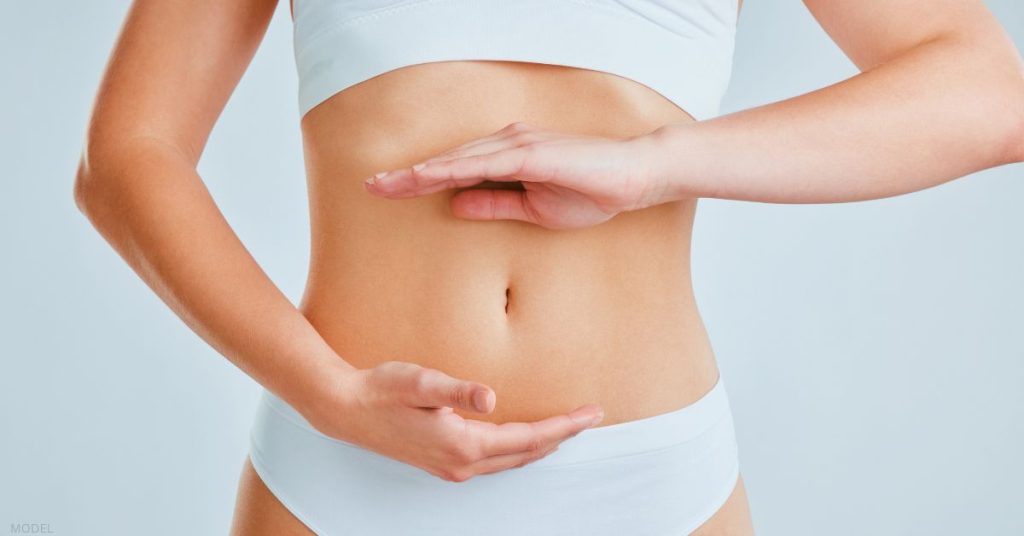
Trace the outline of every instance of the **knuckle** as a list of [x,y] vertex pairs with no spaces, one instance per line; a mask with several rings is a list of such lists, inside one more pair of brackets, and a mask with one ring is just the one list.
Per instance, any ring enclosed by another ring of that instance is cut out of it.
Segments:
[[472,477],[472,472],[466,469],[460,468],[457,468],[445,470],[444,469],[442,478],[448,481],[455,482],[463,482]]
[[525,145],[539,140],[539,137],[537,133],[531,130],[526,130],[520,129],[512,136],[513,140],[519,145]]
[[471,463],[477,459],[477,453],[475,448],[461,443],[456,443],[449,448],[449,453],[452,459],[453,459],[459,464],[467,464]]
[[386,372],[399,372],[406,368],[407,363],[395,360],[388,360],[380,363],[375,369]]
[[506,127],[509,131],[516,132],[520,132],[528,129],[527,123],[523,121],[516,121],[511,123]]
[[537,459],[539,459],[547,456],[552,454],[553,453],[558,450],[559,446],[557,444],[553,446],[546,449],[537,456]]
[[537,461],[551,453],[555,450],[557,450],[557,446],[556,448],[540,449],[533,451],[524,457],[522,461],[517,467],[521,467],[533,462]]
[[526,450],[532,453],[542,452],[543,443],[540,439],[535,437],[529,440]]
[[536,206],[532,203],[524,203],[523,208],[530,220],[534,222],[540,222],[544,221],[543,215]]
[[536,157],[538,150],[543,146],[538,143],[528,143],[531,142],[540,141],[539,136],[532,133],[525,133],[520,135],[521,139],[527,142],[522,144],[518,147],[519,152],[525,158]]
[[450,473],[446,469],[440,468],[433,468],[428,470],[429,473],[443,480],[450,481],[451,477]]
[[[538,145],[534,144],[519,145],[515,150],[514,156],[516,159],[512,175],[524,175],[528,174],[537,175],[530,173],[529,165],[538,155]],[[547,180],[547,176],[536,177]]]
[[532,462],[534,460],[530,457],[524,457],[521,461],[514,465],[514,467],[519,468],[523,467]]
[[382,385],[395,386],[403,379],[407,373],[408,368],[406,367],[407,363],[392,360],[383,362],[374,367],[369,369],[368,379],[377,384]]
[[453,179],[448,179],[444,181],[445,189],[456,189],[461,187],[457,179],[451,178]]
[[456,384],[451,386],[449,390],[448,399],[455,405],[461,407],[465,405],[468,401],[468,396],[467,391],[462,384]]
[[410,389],[413,393],[421,395],[426,393],[429,387],[429,374],[424,370],[417,370],[411,374],[409,383]]

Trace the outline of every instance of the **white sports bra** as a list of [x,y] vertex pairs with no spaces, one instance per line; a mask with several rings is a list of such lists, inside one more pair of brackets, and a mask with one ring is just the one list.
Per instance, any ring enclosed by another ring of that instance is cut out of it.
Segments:
[[298,101],[300,118],[315,106],[341,90],[378,75],[408,65],[447,60],[504,60],[554,64],[607,72],[636,81],[660,93],[699,121],[719,115],[720,103],[731,77],[739,0],[293,0],[293,44],[298,77]]

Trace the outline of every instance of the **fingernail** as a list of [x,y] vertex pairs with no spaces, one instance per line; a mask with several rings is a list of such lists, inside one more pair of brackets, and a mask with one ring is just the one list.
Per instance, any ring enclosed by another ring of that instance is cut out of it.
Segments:
[[488,400],[490,393],[486,390],[477,390],[474,394],[474,403],[478,410],[482,412],[486,412],[488,408]]
[[[588,424],[594,422],[595,417],[589,417],[589,418],[584,415],[571,415],[572,420],[578,423],[583,424]],[[603,413],[598,415],[603,417]]]
[[375,184],[375,182],[381,179],[386,175],[389,173],[387,171],[383,171],[376,174],[365,181],[368,184]]
[[422,162],[411,167],[415,171],[419,171],[423,169],[427,164],[426,162]]
[[592,419],[588,427],[592,427],[598,423],[602,420],[603,420],[604,415],[603,411],[602,411]]

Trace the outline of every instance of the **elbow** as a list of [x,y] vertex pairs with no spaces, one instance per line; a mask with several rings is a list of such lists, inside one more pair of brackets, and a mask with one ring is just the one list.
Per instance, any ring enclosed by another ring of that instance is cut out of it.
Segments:
[[105,212],[104,205],[109,204],[112,197],[119,194],[112,189],[115,163],[109,158],[96,154],[87,147],[81,154],[73,182],[72,194],[75,205],[79,211],[89,219],[95,226],[99,224],[98,218]]
[[74,177],[72,194],[75,205],[81,213],[91,220],[95,217],[95,209],[97,202],[97,188],[99,179],[97,175],[91,168],[87,155],[84,152],[79,161],[78,167]]
[[123,136],[115,137],[90,133],[86,138],[80,154],[73,182],[72,194],[75,205],[79,211],[91,219],[95,218],[97,208],[118,194],[112,190],[118,181],[117,177],[126,166],[126,159],[136,151],[137,145],[129,138]]
[[978,98],[987,102],[987,112],[975,118],[975,125],[979,132],[983,132],[986,140],[981,148],[985,154],[981,163],[984,168],[1016,163],[1024,161],[1024,77],[1015,88],[1004,89],[994,93],[990,90]]
[[986,168],[1024,161],[1024,62],[1015,48],[1002,41],[994,44],[985,40],[986,45],[976,45],[967,56],[957,60],[962,76],[971,80],[972,88],[963,95],[972,101],[970,116],[963,116],[966,122],[961,133],[964,142],[977,144],[980,162]]
[[118,184],[125,184],[118,178],[129,164],[127,158],[134,150],[134,145],[118,139],[117,143],[105,142],[101,143],[95,140],[88,140],[80,155],[74,178],[72,196],[77,209],[95,223],[95,219],[98,215],[98,210],[123,194]]
[[1000,164],[1024,162],[1024,63],[1018,63],[1017,75],[1014,79],[1011,89],[1007,92],[1003,112],[993,120],[1006,126],[1003,135],[1003,160]]
[[[1012,128],[1007,140],[1008,147],[1007,151],[1010,163],[1019,163],[1024,162],[1024,95],[1015,102],[1016,118],[1014,128]],[[1020,92],[1024,94],[1024,89]],[[1024,79],[1021,84],[1024,85]]]
[[77,171],[73,181],[73,199],[75,204],[79,211],[85,214],[87,209],[87,190],[86,186],[88,181],[86,170],[85,160],[83,156],[79,163]]
[[1013,149],[1012,158],[1010,163],[1019,163],[1024,162],[1024,126],[1022,126],[1015,138],[1012,138]]

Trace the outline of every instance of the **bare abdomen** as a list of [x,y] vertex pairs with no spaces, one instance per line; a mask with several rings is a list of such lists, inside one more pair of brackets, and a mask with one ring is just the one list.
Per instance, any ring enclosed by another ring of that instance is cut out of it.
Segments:
[[565,132],[625,138],[651,131],[666,123],[693,120],[683,111],[651,89],[615,75],[560,66],[493,62],[442,62],[411,66],[386,73],[343,91],[309,112],[302,124],[311,208],[312,253],[308,283],[300,309],[341,356],[357,367],[367,368],[389,359],[409,361],[490,385],[497,393],[497,405],[492,415],[460,414],[494,422],[537,420],[594,401],[605,409],[603,426],[670,411],[696,400],[711,387],[718,373],[713,354],[693,300],[689,269],[689,243],[696,200],[674,202],[622,214],[598,226],[571,230],[551,230],[519,221],[470,221],[453,218],[447,206],[453,190],[400,200],[374,197],[362,188],[363,179],[378,171],[407,166],[517,121]]

